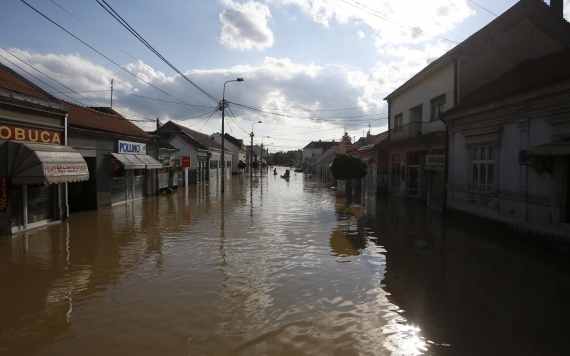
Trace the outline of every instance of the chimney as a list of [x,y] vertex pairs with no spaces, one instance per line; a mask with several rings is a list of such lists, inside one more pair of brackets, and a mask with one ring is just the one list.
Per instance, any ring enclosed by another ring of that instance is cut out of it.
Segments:
[[563,6],[564,0],[550,0],[550,6],[555,15],[556,16],[562,18],[563,18]]

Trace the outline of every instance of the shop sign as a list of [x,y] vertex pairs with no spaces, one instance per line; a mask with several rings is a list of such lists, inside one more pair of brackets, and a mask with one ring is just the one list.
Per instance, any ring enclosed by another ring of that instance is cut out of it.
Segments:
[[171,164],[170,156],[164,156],[163,159],[163,166],[165,167],[169,167]]
[[445,166],[445,154],[434,154],[430,155],[426,155],[426,165],[429,166]]
[[9,203],[10,197],[10,193],[9,186],[10,186],[8,177],[4,176],[0,177],[0,212],[4,213],[7,212],[7,208]]
[[135,154],[139,154],[146,155],[146,144],[142,143],[131,142],[119,140],[118,143],[118,153]]
[[181,167],[190,167],[191,165],[190,156],[182,156],[181,158],[180,156],[181,163]]
[[23,142],[33,142],[49,144],[62,144],[62,132],[56,131],[11,125],[0,125],[0,139],[5,140],[9,140]]
[[56,164],[44,164],[44,175],[47,177],[51,176],[74,175],[83,173],[88,174],[88,169],[86,164],[70,164],[66,165]]

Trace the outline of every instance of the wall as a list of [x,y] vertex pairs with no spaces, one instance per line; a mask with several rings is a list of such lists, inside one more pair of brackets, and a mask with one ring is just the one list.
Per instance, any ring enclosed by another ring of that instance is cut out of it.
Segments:
[[[390,128],[394,128],[394,116],[403,113],[403,125],[410,123],[413,115],[418,115],[415,111],[410,112],[410,109],[414,109],[421,104],[422,122],[430,122],[431,100],[443,94],[446,94],[446,109],[453,107],[454,87],[454,64],[451,62],[436,72],[418,82],[414,85],[398,95],[391,101],[390,122]],[[418,121],[416,117],[415,122]]]

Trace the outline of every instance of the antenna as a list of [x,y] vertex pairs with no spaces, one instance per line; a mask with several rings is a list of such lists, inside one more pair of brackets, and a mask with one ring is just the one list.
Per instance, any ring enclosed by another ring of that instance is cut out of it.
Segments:
[[111,97],[110,106],[112,109],[113,101],[113,78],[111,81]]

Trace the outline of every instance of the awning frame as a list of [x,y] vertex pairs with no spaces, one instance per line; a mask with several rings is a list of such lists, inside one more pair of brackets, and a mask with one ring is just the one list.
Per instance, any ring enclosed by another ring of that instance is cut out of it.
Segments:
[[146,155],[139,155],[119,153],[109,153],[114,157],[122,163],[125,169],[159,169],[164,168],[162,164],[150,156]]
[[7,149],[8,163],[8,174],[12,184],[48,185],[69,182],[76,182],[89,180],[89,172],[87,164],[85,160],[79,152],[68,146],[56,145],[28,142],[20,142],[8,141]]

